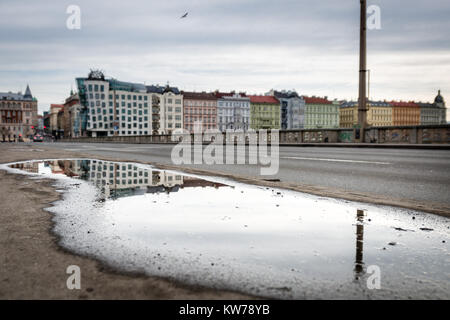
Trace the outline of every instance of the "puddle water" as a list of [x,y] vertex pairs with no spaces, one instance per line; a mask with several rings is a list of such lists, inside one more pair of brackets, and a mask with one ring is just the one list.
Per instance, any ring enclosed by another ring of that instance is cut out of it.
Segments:
[[[171,171],[161,171],[146,165],[92,160],[74,159],[21,162],[0,167],[13,172],[55,179],[57,188],[64,190],[63,199],[47,210],[54,212],[55,232],[61,237],[60,245],[75,252],[92,256],[117,269],[171,278],[188,284],[235,290],[264,297],[292,299],[322,299],[435,298],[450,299],[450,219],[420,212],[319,197],[291,191],[254,186],[220,178],[195,176]],[[369,289],[367,283],[376,284],[379,278],[380,289]]]

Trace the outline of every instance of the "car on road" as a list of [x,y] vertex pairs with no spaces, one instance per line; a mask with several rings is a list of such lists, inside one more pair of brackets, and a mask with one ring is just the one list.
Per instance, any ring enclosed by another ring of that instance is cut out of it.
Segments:
[[35,135],[33,138],[33,142],[43,142],[43,136],[39,134]]

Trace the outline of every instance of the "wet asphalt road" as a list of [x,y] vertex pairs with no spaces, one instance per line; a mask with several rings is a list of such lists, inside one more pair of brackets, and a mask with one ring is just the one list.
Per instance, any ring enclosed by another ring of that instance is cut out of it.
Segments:
[[[272,179],[277,178],[282,181],[315,186],[323,186],[342,189],[348,191],[355,191],[419,201],[431,201],[441,203],[450,204],[450,150],[390,149],[348,148],[292,147],[280,147],[280,153],[279,172],[273,176],[260,176],[260,166],[247,164],[243,165],[184,165],[212,171],[236,174],[246,176],[268,178]],[[112,157],[130,161],[135,160],[154,162],[165,164],[173,164],[171,160],[171,152],[174,145],[162,145],[86,143],[42,143],[48,147],[81,152],[99,156]]]

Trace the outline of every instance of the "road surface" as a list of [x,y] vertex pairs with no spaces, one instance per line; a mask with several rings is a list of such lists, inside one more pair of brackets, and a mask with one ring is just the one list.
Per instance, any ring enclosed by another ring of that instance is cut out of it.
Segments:
[[[280,147],[279,172],[273,176],[260,176],[260,166],[247,164],[243,165],[184,165],[211,171],[268,179],[279,179],[284,182],[306,185],[330,187],[351,192],[361,192],[394,197],[398,199],[406,199],[450,204],[450,150],[393,149],[294,147]],[[48,147],[81,152],[99,156],[112,157],[130,161],[135,160],[153,162],[164,164],[173,164],[171,160],[171,152],[174,145],[162,145],[86,143],[42,143]]]

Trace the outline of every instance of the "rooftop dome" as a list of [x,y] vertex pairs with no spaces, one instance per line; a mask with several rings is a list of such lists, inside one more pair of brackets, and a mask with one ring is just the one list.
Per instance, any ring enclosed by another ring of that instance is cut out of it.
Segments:
[[444,100],[442,96],[441,97],[441,92],[442,91],[438,90],[438,94],[435,99],[434,102],[437,103],[444,103]]

